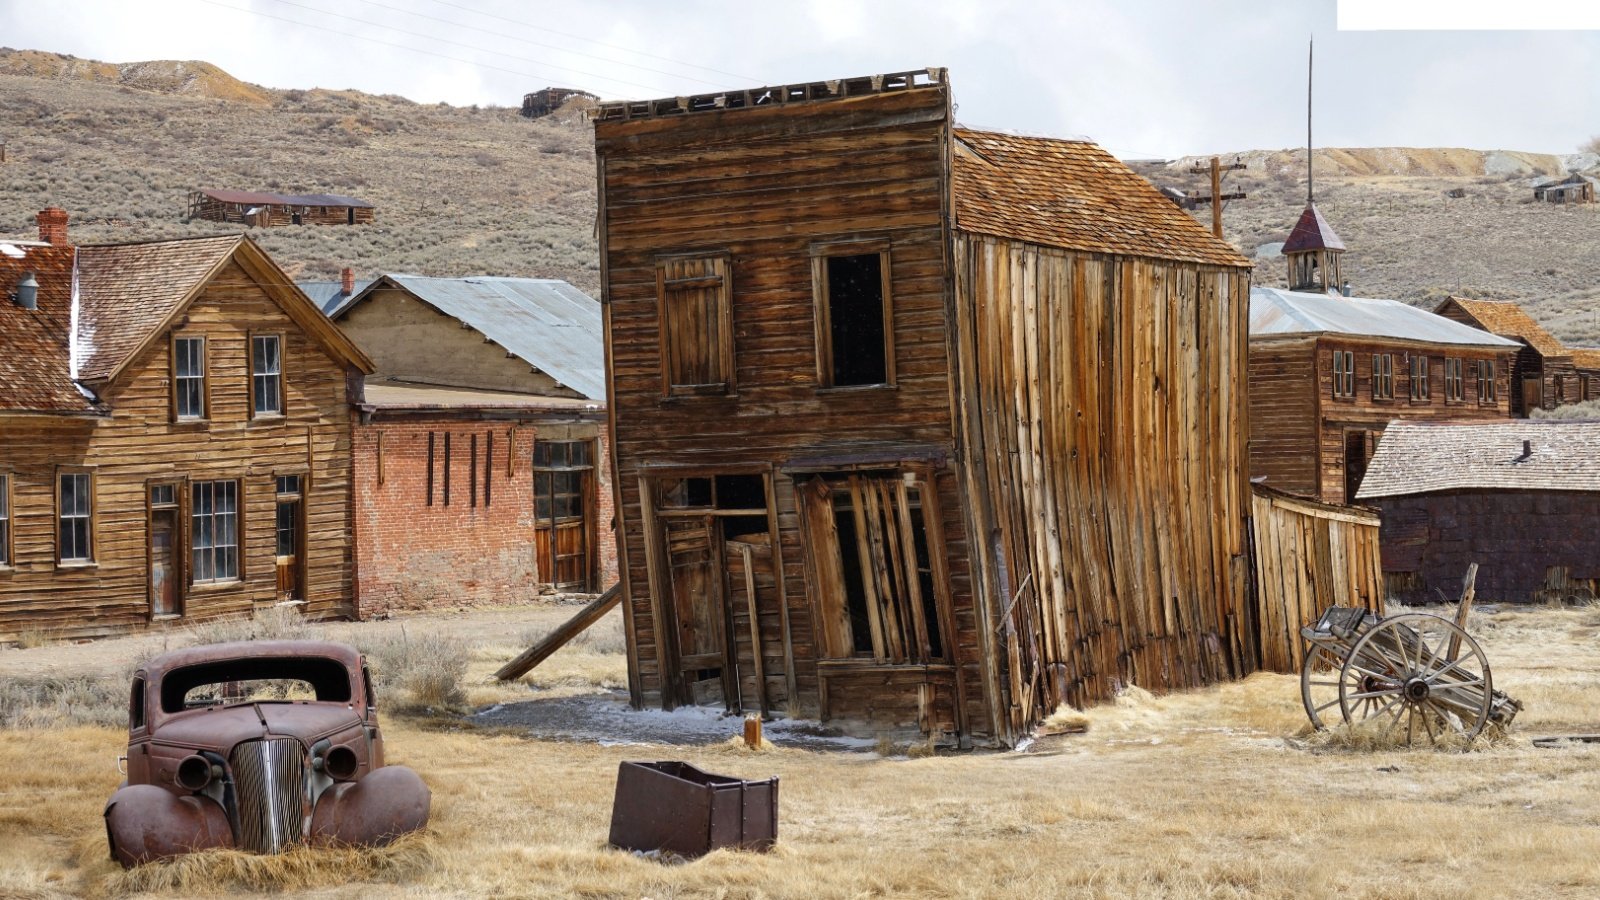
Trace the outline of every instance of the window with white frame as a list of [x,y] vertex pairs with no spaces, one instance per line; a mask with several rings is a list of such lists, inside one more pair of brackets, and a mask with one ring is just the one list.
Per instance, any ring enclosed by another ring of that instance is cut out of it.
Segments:
[[1352,351],[1336,351],[1332,352],[1332,385],[1333,396],[1341,398],[1349,398],[1354,396],[1355,389],[1354,356]]
[[1463,368],[1463,361],[1458,358],[1446,358],[1445,362],[1444,375],[1447,401],[1461,401],[1465,399]]
[[1480,359],[1477,363],[1477,395],[1479,403],[1494,403],[1497,398],[1494,362]]
[[239,576],[238,481],[227,480],[194,483],[191,490],[191,578],[194,583],[203,583],[236,580]]
[[1410,398],[1415,401],[1425,401],[1430,399],[1431,393],[1429,378],[1429,358],[1421,355],[1412,355],[1410,362]]
[[1393,399],[1393,354],[1373,354],[1372,389],[1372,399]]

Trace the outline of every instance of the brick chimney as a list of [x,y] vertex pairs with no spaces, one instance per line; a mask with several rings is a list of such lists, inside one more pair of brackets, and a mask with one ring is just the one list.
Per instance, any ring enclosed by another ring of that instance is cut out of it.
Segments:
[[347,267],[342,269],[341,276],[341,290],[343,295],[348,297],[354,294],[354,274],[352,268]]
[[69,215],[65,210],[55,207],[50,207],[38,212],[36,219],[39,228],[40,240],[59,247],[69,245],[68,234],[68,227]]

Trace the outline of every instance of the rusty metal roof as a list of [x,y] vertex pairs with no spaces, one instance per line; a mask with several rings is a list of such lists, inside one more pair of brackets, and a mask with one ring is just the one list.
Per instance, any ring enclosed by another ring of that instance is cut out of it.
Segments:
[[1527,314],[1518,304],[1510,301],[1479,300],[1450,296],[1434,310],[1441,313],[1451,304],[1458,306],[1482,328],[1494,334],[1523,341],[1544,357],[1563,357],[1571,355],[1571,351]]
[[1029,137],[957,128],[954,172],[957,229],[1066,249],[1246,268],[1252,265],[1239,251],[1180,210],[1156,188],[1102,148],[1089,141]]
[[1428,311],[1389,299],[1349,297],[1254,286],[1251,290],[1250,317],[1250,337],[1255,338],[1281,336],[1332,334],[1396,339],[1435,344],[1447,344],[1512,349],[1520,346],[1517,342],[1462,324]]
[[[89,414],[103,412],[102,407],[72,382],[70,358],[71,300],[75,248],[24,242],[0,241],[0,411],[58,414]],[[39,285],[36,310],[18,307],[9,297],[19,281],[31,271]]]
[[603,327],[599,303],[563,280],[480,276],[461,278],[437,278],[403,274],[386,274],[328,313],[335,321],[386,285],[405,290],[419,300],[473,328],[487,338],[564,385],[593,400],[605,400],[605,365]]
[[1346,247],[1314,204],[1308,203],[1284,244],[1281,252],[1286,253],[1323,249],[1343,251]]
[[1600,421],[1518,420],[1488,423],[1431,423],[1397,420],[1388,423],[1357,494],[1358,500],[1453,490],[1520,490],[1600,492]]
[[242,204],[335,207],[373,208],[373,204],[347,196],[328,194],[283,194],[217,189],[202,189],[198,192],[220,202]]

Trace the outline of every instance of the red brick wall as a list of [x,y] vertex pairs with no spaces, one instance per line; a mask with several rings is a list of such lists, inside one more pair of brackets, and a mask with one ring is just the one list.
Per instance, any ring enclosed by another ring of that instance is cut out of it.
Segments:
[[[601,589],[616,581],[616,551],[611,523],[613,503],[603,425],[543,425],[533,422],[484,422],[442,418],[434,420],[379,421],[353,427],[356,549],[356,604],[360,618],[390,611],[529,601],[541,593],[547,577],[535,570],[532,452],[535,439],[574,440],[593,436],[600,442],[596,462],[596,538]],[[444,503],[444,434],[450,435],[450,500]],[[428,439],[434,435],[434,485],[432,506],[428,505]],[[489,436],[494,443],[489,498],[483,497]],[[472,437],[477,436],[477,466],[472,468]],[[507,446],[513,454],[508,475]],[[380,446],[383,479],[379,484]]]

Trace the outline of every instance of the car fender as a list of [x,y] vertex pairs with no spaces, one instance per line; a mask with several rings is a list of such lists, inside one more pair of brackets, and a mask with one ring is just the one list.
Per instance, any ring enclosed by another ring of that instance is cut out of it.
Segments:
[[215,801],[205,796],[178,796],[155,785],[130,785],[118,789],[109,800],[104,811],[111,858],[128,868],[147,862],[205,849],[235,846],[225,810]]
[[311,827],[311,843],[318,845],[351,844],[382,845],[427,824],[432,794],[419,776],[408,767],[395,765],[375,769],[358,781],[334,784],[321,795],[314,810]]

